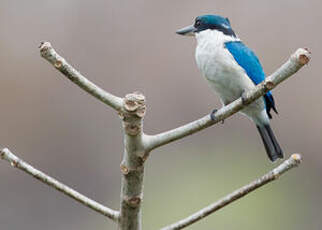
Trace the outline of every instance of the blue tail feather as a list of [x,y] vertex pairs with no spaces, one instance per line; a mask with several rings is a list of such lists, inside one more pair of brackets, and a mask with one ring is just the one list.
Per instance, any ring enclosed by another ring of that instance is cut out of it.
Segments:
[[269,92],[264,95],[264,99],[266,107],[266,111],[270,119],[272,118],[271,112],[270,114],[271,109],[273,109],[273,111],[277,114],[278,114],[277,109],[276,110],[274,99],[271,93],[272,92]]

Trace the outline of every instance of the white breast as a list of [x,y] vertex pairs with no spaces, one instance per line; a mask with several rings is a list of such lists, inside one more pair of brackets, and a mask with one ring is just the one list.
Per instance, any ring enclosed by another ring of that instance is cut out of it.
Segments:
[[[242,67],[240,67],[231,54],[225,47],[225,42],[232,41],[240,41],[239,39],[224,35],[222,32],[214,30],[206,30],[196,34],[197,46],[195,56],[198,67],[203,75],[207,80],[210,86],[219,96],[223,104],[227,104],[239,98],[243,92],[255,87],[255,86]],[[264,103],[262,99],[252,104],[250,107],[243,110],[244,113],[251,116],[255,109],[258,113],[264,109]]]

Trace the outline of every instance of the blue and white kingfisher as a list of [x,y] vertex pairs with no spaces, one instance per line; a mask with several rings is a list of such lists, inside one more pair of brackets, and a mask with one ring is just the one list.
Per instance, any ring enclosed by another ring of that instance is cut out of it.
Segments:
[[[265,74],[259,61],[253,51],[243,44],[232,29],[228,19],[217,15],[204,15],[196,18],[194,24],[177,31],[177,34],[189,36],[196,36],[197,44],[195,55],[197,65],[202,74],[207,80],[210,86],[219,96],[223,105],[227,105],[242,96],[243,92],[250,90],[265,79]],[[271,109],[277,112],[272,94],[269,92],[249,105],[241,111],[255,123],[263,141],[269,160],[274,161],[279,158],[283,158],[283,152],[274,135],[270,126],[271,113]],[[215,109],[211,114],[211,118],[214,119]]]

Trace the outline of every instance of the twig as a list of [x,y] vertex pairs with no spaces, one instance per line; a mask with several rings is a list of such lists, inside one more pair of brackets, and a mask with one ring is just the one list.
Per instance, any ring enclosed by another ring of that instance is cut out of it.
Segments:
[[123,101],[122,99],[107,92],[102,89],[87,79],[75,69],[62,57],[56,52],[49,42],[42,42],[40,46],[40,50],[41,56],[49,62],[64,75],[70,80],[76,84],[94,97],[118,111],[121,109]]
[[0,152],[1,159],[8,161],[12,166],[17,168],[31,175],[40,181],[50,186],[79,202],[90,208],[95,211],[117,222],[119,217],[119,212],[104,206],[93,200],[92,200],[60,182],[53,178],[36,169],[16,156],[8,149],[4,147]]
[[283,174],[287,171],[297,166],[301,163],[302,159],[300,154],[293,154],[289,159],[285,161],[279,166],[260,178],[241,188],[228,195],[216,202],[204,208],[188,217],[173,224],[169,226],[163,228],[160,230],[177,230],[182,229],[204,218],[222,208],[236,200],[259,188],[264,185],[277,179]]
[[242,97],[223,107],[217,111],[215,115],[216,119],[214,121],[207,115],[197,120],[177,128],[155,135],[145,135],[145,142],[147,149],[151,150],[158,147],[182,138],[197,132],[215,124],[227,118],[236,113],[257,99],[262,96],[270,90],[274,88],[280,83],[298,71],[302,67],[309,62],[310,58],[310,52],[306,49],[300,48],[293,54],[285,64],[281,66],[278,70],[268,77],[262,83],[258,85],[253,89],[249,91],[244,93],[243,98]]

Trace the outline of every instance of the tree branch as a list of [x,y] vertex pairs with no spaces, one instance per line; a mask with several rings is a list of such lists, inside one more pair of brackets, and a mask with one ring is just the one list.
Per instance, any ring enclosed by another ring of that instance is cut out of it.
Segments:
[[214,121],[207,115],[197,120],[177,128],[155,135],[145,135],[145,144],[147,149],[151,150],[158,147],[180,139],[186,136],[193,134],[217,123],[229,117],[238,112],[251,103],[266,93],[274,88],[280,83],[298,71],[302,67],[309,62],[310,58],[310,52],[306,49],[300,48],[292,55],[286,63],[281,66],[278,70],[268,77],[263,82],[259,84],[253,89],[249,91],[244,93],[242,97],[223,107],[216,112]]
[[141,207],[143,196],[143,184],[145,155],[147,154],[143,144],[143,119],[146,110],[145,97],[136,91],[135,93],[129,94],[125,96],[123,108],[119,114],[122,120],[124,135],[124,152],[122,162],[120,166],[122,174],[121,189],[120,215],[119,222],[119,230],[142,230],[141,217]]
[[40,46],[40,50],[41,56],[49,62],[64,75],[70,80],[76,84],[81,88],[99,100],[113,108],[118,111],[121,109],[123,101],[120,97],[115,96],[105,91],[87,79],[80,73],[75,69],[62,57],[56,52],[49,42],[42,42]]
[[[122,163],[120,165],[122,173],[120,211],[116,211],[102,205],[92,200],[43,173],[17,157],[7,149],[0,150],[0,157],[8,162],[13,166],[24,171],[44,183],[50,186],[90,208],[117,222],[119,230],[141,230],[141,206],[143,195],[144,164],[151,150],[158,147],[190,135],[217,123],[227,118],[241,110],[274,88],[280,83],[295,73],[310,60],[310,52],[305,49],[298,49],[285,64],[280,67],[277,71],[251,90],[243,94],[242,97],[223,107],[215,113],[215,120],[211,120],[209,115],[180,127],[155,135],[146,135],[143,131],[143,120],[146,110],[145,99],[143,95],[137,92],[126,95],[124,99],[113,95],[105,91],[87,79],[75,69],[62,57],[54,50],[49,42],[45,42],[40,45],[40,50],[41,56],[49,62],[66,77],[90,94],[111,107],[118,111],[121,118],[124,132],[124,151]],[[170,230],[181,229],[203,218],[260,187],[276,179],[288,170],[300,164],[302,157],[298,154],[294,154],[279,166],[261,178],[241,188],[194,214],[180,221],[162,229],[163,230]]]
[[84,205],[97,212],[117,222],[119,218],[119,212],[104,206],[93,200],[92,200],[69,187],[61,183],[55,179],[51,177],[36,169],[16,156],[12,153],[11,153],[9,149],[5,148],[0,151],[1,159],[8,161],[12,166],[17,168],[31,175],[40,181],[50,186],[79,202]]
[[297,166],[301,163],[302,159],[300,154],[293,154],[289,159],[285,161],[279,166],[260,178],[241,188],[235,191],[216,202],[204,208],[188,217],[173,224],[169,226],[163,228],[160,230],[177,230],[182,229],[204,218],[220,209],[233,202],[241,198],[251,192],[259,188],[264,185],[277,179],[283,174],[287,171]]

